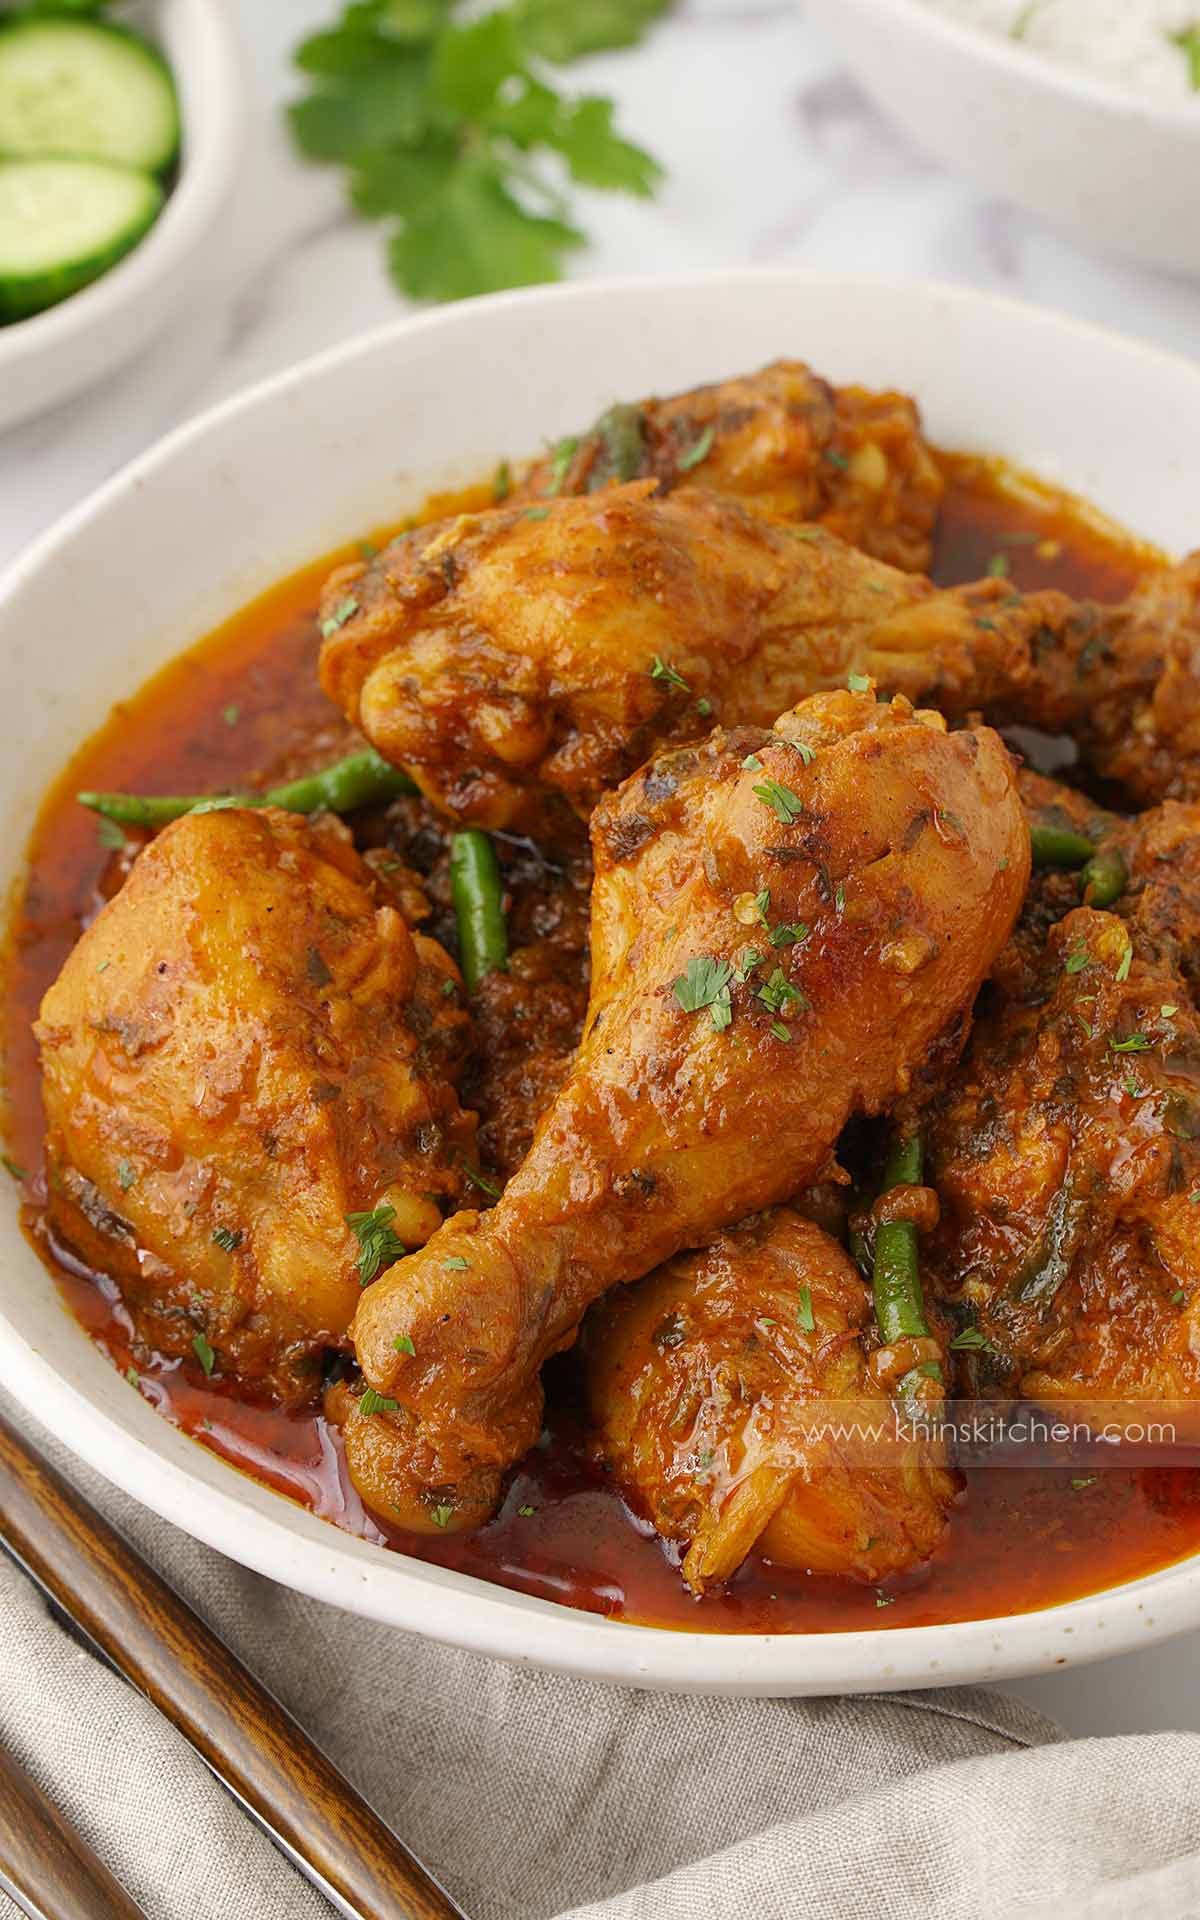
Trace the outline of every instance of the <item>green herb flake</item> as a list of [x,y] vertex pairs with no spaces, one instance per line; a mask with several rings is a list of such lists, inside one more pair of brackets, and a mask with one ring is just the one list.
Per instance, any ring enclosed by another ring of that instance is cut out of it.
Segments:
[[650,677],[654,680],[665,683],[684,692],[690,692],[691,688],[687,681],[670,662],[664,662],[660,655],[656,653],[649,671]]
[[695,703],[697,712],[703,717],[709,717],[713,710],[711,701],[705,696],[701,696]]
[[211,1377],[216,1363],[216,1355],[213,1348],[203,1333],[197,1333],[192,1340],[192,1348],[203,1370],[206,1377]]
[[808,743],[794,740],[786,740],[785,744],[799,755],[805,768],[811,765],[815,759],[815,751]]
[[1200,19],[1185,27],[1167,34],[1168,40],[1184,54],[1188,64],[1189,83],[1193,91],[1200,92]]
[[869,676],[857,673],[851,673],[848,677],[847,685],[849,690],[856,693],[867,693],[870,689],[870,680]]
[[699,435],[689,448],[678,456],[676,464],[679,472],[690,472],[706,459],[712,448],[714,441],[714,427],[710,424]]
[[501,1190],[478,1169],[463,1161],[462,1166],[462,1171],[469,1182],[490,1197],[498,1200],[501,1196]]
[[780,1021],[771,1022],[770,1029],[771,1034],[782,1042],[790,1044],[792,1039],[789,1029]]
[[991,555],[987,564],[987,575],[993,578],[1007,578],[1011,571],[1011,563],[1007,553],[999,551]]
[[881,1590],[875,1589],[875,1603],[877,1608],[882,1608],[895,1603],[895,1596],[884,1594]]
[[328,638],[341,629],[359,610],[359,602],[354,596],[347,596],[340,603],[331,615],[321,622],[321,633],[323,638]]
[[97,822],[97,839],[102,848],[109,851],[120,851],[126,846],[126,836],[120,824],[102,815]]
[[728,1027],[732,1018],[730,987],[732,968],[727,961],[706,956],[697,956],[688,961],[686,971],[672,983],[672,990],[684,1012],[695,1013],[707,1008],[714,1026],[719,1032]]
[[834,896],[835,908],[839,914],[844,911],[846,898],[844,883],[838,883]]
[[117,1179],[120,1189],[124,1192],[129,1191],[136,1181],[136,1171],[129,1160],[123,1158],[118,1161],[117,1170]]
[[356,1262],[360,1287],[369,1284],[383,1268],[404,1257],[406,1250],[392,1229],[391,1223],[395,1217],[395,1208],[388,1203],[374,1209],[349,1213],[344,1216],[346,1223],[358,1241],[360,1250]]
[[492,498],[496,503],[500,503],[507,499],[511,491],[511,469],[509,461],[505,459],[499,462],[493,475],[492,484]]
[[527,1504],[522,1504],[517,1510],[519,1517],[531,1517],[536,1513],[536,1509],[533,1505]]
[[415,1357],[415,1347],[411,1337],[405,1334],[396,1335],[392,1343],[393,1350],[411,1357]]
[[124,1376],[128,1384],[136,1389],[140,1389],[141,1381],[141,1377],[137,1370],[134,1366],[130,1365],[125,1370]]
[[1161,1005],[1159,1010],[1160,1018],[1166,1020],[1170,1020],[1178,1013],[1179,1009],[1178,1005],[1174,1003],[1166,1003]]
[[1135,1033],[1120,1041],[1115,1040],[1110,1036],[1108,1043],[1109,1047],[1114,1053],[1123,1054],[1138,1053],[1151,1050],[1153,1044],[1148,1037],[1140,1033]]
[[555,496],[561,493],[570,466],[579,446],[578,436],[564,436],[553,446],[551,458],[551,483],[548,491]]
[[1175,1291],[1171,1296],[1171,1304],[1178,1306],[1183,1305],[1187,1297],[1186,1290],[1181,1288]]
[[442,1263],[445,1270],[460,1271],[469,1271],[469,1263],[464,1256],[455,1255],[449,1257]]
[[373,1388],[369,1386],[364,1389],[357,1402],[359,1414],[364,1417],[372,1417],[380,1413],[398,1410],[398,1402],[393,1398],[383,1395]]
[[451,1504],[440,1504],[432,1510],[432,1517],[436,1525],[443,1529],[447,1528],[455,1510]]
[[785,1013],[789,1006],[805,1011],[809,1004],[805,995],[788,980],[780,967],[776,967],[765,984],[757,991],[757,997],[773,1014]]
[[798,1300],[796,1316],[797,1322],[803,1331],[810,1333],[815,1330],[815,1318],[812,1301],[811,1289],[807,1286],[801,1286],[798,1290]]
[[1096,1480],[1097,1476],[1092,1475],[1073,1478],[1069,1481],[1070,1486],[1073,1491],[1081,1491],[1094,1484]]
[[847,471],[850,466],[850,461],[847,455],[838,450],[826,448],[823,454],[827,462],[841,471]]
[[238,725],[241,715],[240,707],[235,703],[231,703],[224,708],[222,717],[226,727],[232,729]]
[[769,935],[769,943],[773,948],[788,947],[802,943],[810,937],[810,927],[804,923],[783,923],[772,929]]
[[1084,948],[1078,948],[1071,953],[1064,964],[1064,972],[1068,975],[1077,975],[1090,967],[1091,961],[1088,951]]
[[528,521],[540,522],[548,519],[550,510],[546,507],[535,507],[526,510],[523,516]]
[[773,811],[782,824],[791,825],[804,812],[803,804],[797,795],[790,789],[773,779],[769,779],[753,788],[754,795]]
[[1133,955],[1132,943],[1127,943],[1117,968],[1115,978],[1117,983],[1123,983],[1128,979],[1130,971]]
[[962,1329],[950,1342],[951,1349],[957,1351],[993,1352],[990,1343],[980,1329],[972,1326]]
[[757,772],[762,770],[763,764],[757,754],[752,752],[745,757],[741,763],[741,767],[745,770]]
[[222,1226],[215,1229],[212,1234],[212,1242],[224,1251],[231,1253],[235,1251],[242,1245],[244,1238],[244,1232],[239,1228],[231,1228]]
[[376,544],[369,539],[363,538],[358,543],[358,552],[363,561],[368,563],[378,556],[380,550]]
[[24,1182],[30,1177],[26,1169],[22,1167],[12,1158],[6,1154],[0,1154],[0,1164],[13,1180],[19,1182]]
[[735,957],[734,970],[736,977],[740,983],[744,983],[750,974],[762,961],[764,957],[755,947],[746,947]]

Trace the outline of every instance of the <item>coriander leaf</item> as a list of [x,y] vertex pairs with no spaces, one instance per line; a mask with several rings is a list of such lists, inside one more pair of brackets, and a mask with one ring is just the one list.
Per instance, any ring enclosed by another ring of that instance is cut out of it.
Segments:
[[1200,91],[1200,22],[1196,22],[1191,25],[1174,32],[1168,33],[1167,37],[1187,58],[1190,86],[1195,91]]
[[443,194],[411,217],[389,243],[389,267],[399,289],[416,298],[453,300],[516,286],[536,284],[559,277],[562,255],[584,243],[582,232],[560,220],[528,213],[506,188],[499,169],[486,158],[461,160]]
[[233,1252],[243,1243],[244,1235],[242,1230],[221,1226],[214,1230],[211,1237],[214,1244],[226,1252]]
[[666,683],[673,687],[686,692],[691,690],[689,682],[679,673],[672,663],[663,661],[660,655],[655,653],[649,673],[652,679]]
[[673,0],[517,0],[513,8],[514,23],[523,48],[559,65],[592,53],[622,49],[636,44],[648,27],[668,11]]
[[448,1270],[465,1271],[469,1270],[469,1263],[464,1256],[449,1256],[442,1264],[444,1269]]
[[438,1527],[445,1529],[453,1515],[453,1506],[449,1504],[440,1504],[432,1510],[432,1516]]
[[500,1199],[500,1189],[477,1169],[463,1161],[462,1170],[469,1182],[494,1199]]
[[601,417],[592,431],[601,441],[601,453],[588,476],[587,491],[595,491],[613,481],[626,482],[639,476],[645,454],[645,418],[641,409],[632,403],[617,403]]
[[987,1338],[977,1327],[969,1326],[960,1331],[950,1342],[951,1349],[958,1351],[970,1351],[989,1352],[993,1351]]
[[751,752],[745,757],[741,763],[741,767],[746,770],[757,771],[761,771],[763,766],[761,759],[755,753]]
[[127,1191],[135,1184],[136,1174],[131,1163],[126,1158],[118,1161],[117,1172],[117,1182],[123,1192]]
[[784,1013],[790,1006],[800,1010],[807,1009],[809,1003],[805,995],[788,981],[781,968],[776,967],[765,984],[757,992],[757,998],[773,1013]]
[[[613,126],[614,104],[607,98],[588,96],[561,110],[543,136],[544,142],[562,154],[574,181],[596,188],[628,192],[640,197],[650,197],[663,177],[663,169],[648,152],[618,135]],[[686,471],[683,459],[678,465]]]
[[803,804],[794,792],[774,779],[769,779],[763,783],[754,787],[753,792],[765,805],[769,806],[783,824],[790,825],[804,812]]
[[373,1280],[381,1269],[404,1257],[406,1250],[392,1229],[391,1224],[395,1217],[395,1208],[388,1203],[375,1209],[345,1214],[345,1220],[359,1243],[360,1251],[356,1262],[360,1286],[365,1286]]
[[1140,1033],[1135,1033],[1120,1041],[1115,1040],[1110,1036],[1108,1044],[1110,1049],[1116,1053],[1131,1053],[1149,1051],[1152,1047],[1152,1043],[1147,1036]]
[[369,67],[337,84],[324,86],[286,109],[293,136],[305,157],[322,162],[355,162],[364,151],[398,142],[414,144],[424,138],[428,113],[428,62],[424,57],[400,50],[392,57],[385,52]]
[[395,1337],[392,1344],[394,1350],[415,1358],[415,1346],[410,1336],[402,1334]]
[[0,1154],[0,1164],[15,1182],[25,1182],[29,1177],[27,1170],[20,1166],[16,1161],[6,1154]]
[[372,1417],[379,1413],[397,1410],[398,1403],[395,1399],[381,1394],[373,1388],[368,1386],[358,1399],[358,1412],[364,1417]]
[[801,1286],[798,1291],[797,1322],[803,1331],[810,1332],[815,1331],[815,1319],[812,1302],[811,1289],[807,1286]]
[[673,982],[673,992],[685,1012],[694,1013],[708,1007],[714,1027],[721,1032],[731,1023],[732,1013],[730,990],[731,966],[727,961],[701,956],[689,959],[686,972]]
[[194,1352],[201,1365],[206,1377],[211,1377],[214,1370],[216,1359],[215,1351],[203,1333],[198,1333],[194,1336],[191,1344]]
[[776,926],[769,934],[769,943],[773,948],[788,947],[806,941],[810,935],[810,930],[806,923],[793,923]]
[[1132,943],[1128,943],[1125,948],[1115,974],[1115,978],[1118,983],[1124,983],[1128,978],[1131,966],[1133,955]]
[[524,1504],[518,1507],[517,1512],[520,1517],[529,1517],[534,1515],[536,1511],[535,1507],[529,1504]]
[[870,688],[870,680],[868,676],[857,673],[851,673],[848,677],[847,685],[849,690],[860,693],[868,692]]
[[482,118],[495,101],[506,81],[523,72],[522,54],[511,13],[496,10],[465,26],[448,26],[436,39],[430,76],[432,95],[437,104],[470,120]]
[[679,455],[676,464],[680,472],[689,472],[705,460],[712,448],[714,440],[714,428],[710,423],[687,450]]
[[450,134],[440,129],[430,129],[419,145],[371,148],[356,156],[350,184],[350,197],[355,210],[365,217],[407,216],[438,196],[446,187],[458,162],[458,145]]

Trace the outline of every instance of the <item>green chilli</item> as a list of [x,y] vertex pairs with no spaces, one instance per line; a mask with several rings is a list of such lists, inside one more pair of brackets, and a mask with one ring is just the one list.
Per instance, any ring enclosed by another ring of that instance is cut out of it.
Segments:
[[123,825],[159,828],[190,813],[269,806],[303,814],[325,811],[344,813],[417,791],[409,775],[385,762],[372,748],[348,757],[324,769],[256,794],[153,796],[85,791],[77,794],[78,803]]
[[503,886],[493,840],[486,832],[474,829],[455,832],[451,842],[451,881],[462,968],[468,989],[473,992],[483,978],[494,971],[507,971],[508,943],[503,903]]

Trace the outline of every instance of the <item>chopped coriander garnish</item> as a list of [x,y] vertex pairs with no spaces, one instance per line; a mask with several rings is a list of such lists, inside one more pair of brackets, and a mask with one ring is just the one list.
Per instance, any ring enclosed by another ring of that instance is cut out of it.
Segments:
[[824,458],[832,465],[843,471],[848,470],[850,465],[849,457],[839,450],[826,448],[824,452]]
[[395,1399],[381,1394],[369,1385],[358,1399],[358,1412],[364,1417],[371,1417],[379,1413],[397,1410],[398,1403]]
[[711,701],[705,696],[701,696],[695,703],[697,712],[703,717],[709,717],[713,711]]
[[1096,1477],[1095,1475],[1072,1478],[1069,1483],[1072,1490],[1077,1491],[1082,1490],[1095,1483]]
[[447,1527],[453,1515],[454,1509],[451,1504],[441,1504],[433,1509],[432,1516],[437,1526],[443,1529]]
[[1179,1011],[1178,1005],[1174,1003],[1167,1003],[1160,1006],[1159,1012],[1161,1019],[1168,1020],[1174,1017]]
[[379,550],[378,546],[369,539],[365,538],[358,541],[358,549],[360,556],[365,562],[369,562],[378,556]]
[[763,763],[756,753],[752,752],[745,757],[741,763],[743,769],[757,772],[762,770]]
[[388,1203],[374,1209],[348,1213],[343,1217],[359,1243],[360,1251],[356,1262],[360,1286],[365,1286],[373,1280],[381,1269],[404,1257],[406,1250],[392,1229],[391,1224],[395,1217],[395,1208]]
[[29,1177],[27,1170],[20,1166],[16,1161],[6,1154],[1,1154],[0,1163],[13,1180],[24,1183]]
[[1171,1303],[1176,1306],[1181,1305],[1186,1301],[1186,1290],[1182,1288],[1175,1291],[1171,1296]]
[[784,743],[798,753],[805,767],[810,766],[816,757],[815,751],[808,743],[794,740],[788,740]]
[[526,510],[523,516],[526,520],[538,522],[546,520],[549,516],[549,509],[545,507],[534,507]]
[[875,1603],[877,1608],[881,1608],[893,1604],[896,1596],[884,1594],[876,1588],[875,1593]]
[[869,692],[870,684],[869,676],[857,673],[850,673],[847,684],[849,690],[858,693]]
[[415,1358],[415,1347],[411,1337],[405,1334],[395,1336],[392,1345],[394,1350]]
[[117,1172],[117,1181],[122,1191],[127,1191],[135,1184],[136,1174],[131,1162],[126,1159],[122,1159],[118,1161]]
[[499,462],[493,475],[492,486],[492,496],[494,501],[498,503],[504,501],[508,496],[511,490],[511,469],[509,461],[505,459]]
[[757,992],[757,998],[773,1013],[783,1013],[790,1004],[802,1010],[808,1007],[806,996],[788,981],[781,968],[776,967],[767,981]]
[[778,1040],[789,1044],[793,1038],[789,1030],[781,1021],[771,1022],[770,1031]]
[[500,1189],[477,1169],[464,1161],[462,1165],[463,1172],[469,1182],[494,1199],[500,1199]]
[[108,959],[106,959],[98,964],[95,970],[97,974],[101,974],[108,968],[111,963]]
[[552,481],[549,491],[556,495],[561,492],[571,462],[578,449],[579,441],[576,436],[566,436],[557,442],[552,451],[551,475]]
[[682,691],[691,691],[690,685],[671,663],[663,661],[660,655],[656,653],[649,671],[652,679],[666,683]]
[[1200,1187],[1189,1194],[1189,1204],[1196,1205],[1200,1205]]
[[1091,963],[1090,956],[1086,948],[1079,948],[1072,952],[1068,957],[1064,965],[1064,972],[1069,975],[1076,975],[1087,969]]
[[987,566],[987,572],[990,577],[997,578],[1005,578],[1010,574],[1011,566],[1009,555],[999,550],[990,556]]
[[328,638],[350,620],[359,610],[359,602],[352,596],[347,596],[337,607],[332,615],[321,622],[321,633],[324,638]]
[[679,471],[689,472],[702,463],[707,457],[712,447],[714,439],[714,427],[710,424],[701,433],[688,449],[678,456],[676,464]]
[[1116,983],[1124,983],[1128,978],[1132,961],[1133,953],[1132,943],[1128,943],[1125,948],[1115,974]]
[[216,1359],[215,1351],[203,1333],[198,1333],[194,1336],[191,1344],[194,1352],[201,1365],[206,1377],[210,1377],[214,1370]]
[[950,1341],[951,1350],[988,1352],[992,1351],[989,1341],[979,1328],[971,1326],[963,1329]]
[[1002,872],[1007,871],[1009,864],[1009,857],[1006,855],[1000,858],[997,863],[997,871]]
[[775,813],[782,824],[791,825],[804,811],[803,804],[794,792],[772,778],[753,788],[754,794]]
[[226,1252],[233,1252],[242,1244],[244,1237],[243,1230],[221,1226],[214,1230],[211,1237],[213,1243]]
[[764,1316],[755,1321],[756,1328],[768,1329],[777,1325],[778,1323],[775,1319]]
[[732,1013],[729,981],[732,975],[732,968],[726,960],[700,956],[688,960],[686,972],[673,982],[673,992],[685,1012],[694,1013],[708,1007],[714,1028],[721,1032],[730,1024]]
[[845,909],[845,890],[844,883],[839,882],[835,890],[834,900],[836,910],[840,913]]
[[1108,1045],[1113,1052],[1122,1054],[1149,1051],[1152,1047],[1152,1043],[1148,1037],[1140,1033],[1135,1033],[1118,1042],[1110,1036]]
[[233,729],[238,725],[240,718],[240,707],[235,703],[231,703],[223,709],[223,720],[226,727]]
[[767,914],[770,907],[771,897],[769,888],[762,888],[754,897],[754,907],[759,922],[764,929],[768,928]]
[[811,1289],[807,1286],[801,1286],[798,1290],[798,1300],[796,1318],[801,1329],[806,1332],[813,1332],[815,1328],[815,1318],[812,1302]]
[[810,937],[810,929],[806,923],[782,923],[770,931],[769,938],[770,945],[775,948],[792,946],[803,942]]
[[126,1368],[124,1377],[128,1383],[135,1388],[140,1388],[141,1381],[141,1377],[137,1370],[134,1366],[131,1365]]
[[97,839],[102,848],[113,851],[123,849],[126,844],[126,837],[122,828],[117,822],[102,816],[97,823]]
[[442,1263],[445,1270],[469,1271],[469,1263],[464,1256],[455,1255],[449,1257]]
[[755,947],[746,947],[735,957],[734,971],[739,982],[745,982],[751,972],[761,963],[764,957]]
[[1187,59],[1190,85],[1193,90],[1200,92],[1200,21],[1194,21],[1190,26],[1168,33],[1167,37],[1171,43],[1182,51]]
[[530,1517],[534,1515],[536,1511],[535,1507],[528,1504],[524,1504],[517,1509],[519,1517]]

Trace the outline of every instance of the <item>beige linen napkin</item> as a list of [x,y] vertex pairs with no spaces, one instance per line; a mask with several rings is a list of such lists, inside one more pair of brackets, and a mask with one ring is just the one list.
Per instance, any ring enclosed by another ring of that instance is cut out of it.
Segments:
[[[247,1572],[137,1508],[6,1407],[274,1689],[477,1920],[860,1920],[1032,1916],[1182,1920],[1200,1914],[1200,1736],[1172,1734],[1070,1743],[1022,1703],[978,1690],[817,1701],[727,1701],[634,1693],[505,1666],[347,1616]],[[156,1920],[328,1920],[329,1908],[271,1848],[158,1714],[61,1630],[25,1579],[0,1559],[0,1740],[34,1775]],[[2,1920],[17,1912],[0,1893]]]

